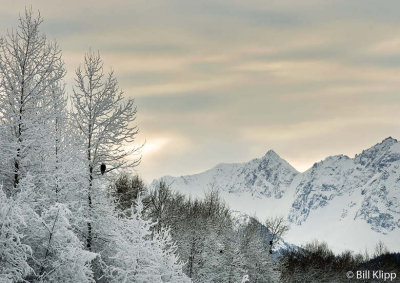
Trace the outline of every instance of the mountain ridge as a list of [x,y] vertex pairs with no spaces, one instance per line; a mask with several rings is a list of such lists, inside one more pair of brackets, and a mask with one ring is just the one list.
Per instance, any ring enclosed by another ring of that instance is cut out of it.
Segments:
[[[203,193],[205,189],[218,189],[230,205],[235,209],[251,214],[251,209],[267,217],[272,213],[285,216],[295,231],[300,231],[300,227],[314,227],[316,223],[320,223],[320,230],[328,230],[328,218],[333,227],[350,227],[355,223],[371,235],[370,239],[389,236],[393,238],[393,232],[400,237],[400,142],[389,136],[380,142],[352,157],[341,154],[328,157],[316,163],[304,172],[299,172],[273,150],[269,150],[264,156],[242,163],[220,164],[202,173],[178,177],[163,177],[172,188],[184,193],[200,196],[199,192]],[[151,187],[155,185],[160,179],[153,181]],[[400,249],[400,243],[395,241],[397,245]]]

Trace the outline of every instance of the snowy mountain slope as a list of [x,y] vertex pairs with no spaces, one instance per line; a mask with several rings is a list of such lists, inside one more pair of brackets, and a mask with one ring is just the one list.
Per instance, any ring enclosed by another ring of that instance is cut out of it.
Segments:
[[288,242],[293,244],[300,245],[315,239],[327,242],[332,249],[337,252],[341,252],[347,250],[363,253],[366,249],[372,252],[377,242],[382,240],[389,249],[393,251],[400,251],[400,229],[395,229],[385,234],[372,230],[371,225],[364,220],[359,218],[355,219],[350,215],[355,213],[356,207],[354,206],[352,211],[348,208],[347,215],[349,216],[343,218],[342,215],[346,214],[346,204],[351,203],[352,199],[357,198],[359,192],[355,191],[355,195],[344,195],[334,198],[329,205],[311,211],[306,221],[299,225],[291,222],[290,229],[283,239]]
[[302,174],[302,179],[296,190],[296,196],[289,215],[289,221],[299,224],[307,220],[310,212],[331,204],[332,199],[342,196],[352,196],[347,198],[342,198],[341,204],[342,208],[339,219],[351,218],[355,220],[362,219],[370,225],[372,230],[385,234],[396,229],[400,229],[400,143],[394,139],[389,138],[358,155],[353,159],[346,156],[339,156],[329,157],[323,161],[316,163],[313,167]]
[[246,163],[234,164],[220,164],[209,170],[199,174],[177,177],[166,176],[161,178],[168,183],[171,183],[174,189],[187,193],[197,194],[211,188],[232,194],[238,194],[245,193],[255,198],[272,197],[278,199],[282,197],[296,175],[299,174],[295,169],[284,160],[277,155],[274,151],[270,150],[261,158],[254,159]]
[[[343,155],[331,156],[320,162],[316,163],[308,170],[303,173],[298,172],[273,151],[268,151],[264,157],[239,164],[222,164],[203,173],[187,176],[162,178],[174,189],[193,196],[202,196],[205,190],[211,188],[218,189],[225,200],[232,208],[250,215],[254,215],[261,219],[274,215],[284,215],[292,225],[287,237],[288,241],[298,245],[315,238],[326,241],[339,251],[344,249],[363,250],[367,247],[371,248],[380,239],[398,250],[400,249],[400,142],[392,138],[388,138],[352,158]],[[364,235],[360,241],[360,235]],[[158,180],[151,185],[154,186]]]

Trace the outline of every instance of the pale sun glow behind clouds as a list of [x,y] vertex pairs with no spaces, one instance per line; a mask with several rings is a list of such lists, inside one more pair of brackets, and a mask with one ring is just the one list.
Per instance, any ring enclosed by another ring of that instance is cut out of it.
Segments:
[[169,140],[166,138],[155,138],[157,139],[153,139],[150,141],[146,141],[142,149],[141,150],[142,155],[146,158],[151,155],[153,154],[157,154],[157,152],[163,149],[168,144]]

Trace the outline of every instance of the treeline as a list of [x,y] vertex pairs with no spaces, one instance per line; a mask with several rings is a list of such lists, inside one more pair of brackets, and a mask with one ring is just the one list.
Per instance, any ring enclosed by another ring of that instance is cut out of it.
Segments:
[[166,183],[162,181],[149,191],[138,176],[121,174],[111,186],[110,191],[113,196],[119,211],[129,210],[130,205],[136,201],[139,194],[143,196],[144,211],[145,217],[157,223],[152,229],[155,233],[164,227],[169,227],[172,238],[177,245],[177,251],[180,258],[185,262],[184,271],[194,282],[240,282],[244,275],[248,275],[249,282],[354,282],[360,282],[360,280],[347,278],[346,274],[349,270],[355,273],[358,270],[381,270],[400,273],[400,254],[389,253],[382,241],[378,243],[373,254],[358,254],[348,251],[336,255],[324,242],[314,241],[303,246],[275,252],[270,256],[269,252],[273,231],[268,230],[274,225],[264,225],[254,218],[249,217],[248,222],[238,223],[233,217],[229,209],[215,191],[209,191],[203,199],[192,199],[176,192],[172,191]]
[[166,183],[162,181],[154,188],[148,191],[137,176],[131,177],[125,174],[119,177],[111,187],[111,193],[114,197],[117,206],[120,211],[129,210],[130,205],[134,202],[139,194],[143,195],[144,215],[156,223],[152,229],[156,233],[164,228],[168,228],[173,239],[177,246],[177,251],[180,258],[185,263],[183,272],[195,282],[224,282],[228,283],[239,282],[247,275],[249,282],[277,282],[280,274],[274,268],[274,263],[270,257],[269,250],[269,243],[264,226],[252,217],[247,223],[237,223],[233,218],[229,209],[221,199],[216,191],[210,191],[206,193],[203,199],[194,199],[172,191]]
[[[372,277],[372,271],[377,270],[381,270],[388,273],[393,273],[400,274],[400,253],[389,253],[381,241],[376,246],[374,254],[370,257],[367,252],[364,254],[354,254],[349,251],[344,252],[336,256],[326,243],[315,241],[308,244],[303,247],[285,251],[279,256],[279,265],[281,274],[280,278],[281,282],[347,282],[382,282],[382,278],[374,280]],[[367,270],[371,271],[370,279],[361,280],[356,278],[356,271],[365,271]],[[354,272],[349,277],[347,272]]]

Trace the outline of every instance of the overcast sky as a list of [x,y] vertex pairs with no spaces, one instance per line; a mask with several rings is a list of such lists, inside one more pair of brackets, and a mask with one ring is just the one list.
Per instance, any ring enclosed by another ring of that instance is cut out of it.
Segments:
[[146,141],[142,163],[136,170],[148,181],[164,175],[179,175],[196,173],[210,168],[221,162],[241,162],[262,156],[271,148],[300,171],[306,170],[315,162],[334,154],[346,154],[351,156],[389,136],[400,138],[400,1],[345,0],[341,1],[223,0],[180,0],[110,1],[0,0],[0,33],[16,26],[18,15],[26,5],[40,11],[45,20],[41,29],[52,39],[56,39],[61,46],[69,73],[67,77],[69,92],[74,70],[82,60],[84,52],[90,48],[100,51],[107,69],[113,68],[126,96],[135,98],[138,109],[139,143]]

